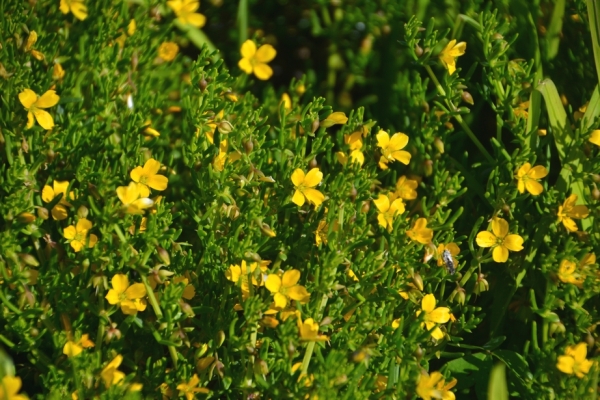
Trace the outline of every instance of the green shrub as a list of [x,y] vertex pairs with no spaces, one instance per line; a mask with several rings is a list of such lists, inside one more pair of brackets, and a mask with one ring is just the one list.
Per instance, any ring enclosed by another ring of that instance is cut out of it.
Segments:
[[0,93],[0,324],[0,399],[62,398],[353,398],[597,398],[600,275],[596,261],[600,236],[594,221],[599,211],[600,92],[595,84],[600,72],[599,18],[594,2],[498,2],[496,10],[476,2],[281,1],[195,2],[43,0],[1,4]]

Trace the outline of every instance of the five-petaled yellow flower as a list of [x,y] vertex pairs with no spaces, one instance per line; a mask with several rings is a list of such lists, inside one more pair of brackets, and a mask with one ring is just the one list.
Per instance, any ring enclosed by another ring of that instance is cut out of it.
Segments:
[[80,354],[83,350],[83,348],[89,348],[95,346],[94,342],[90,340],[88,334],[84,334],[79,341],[75,342],[70,340],[66,342],[63,348],[63,353],[69,357],[74,357]]
[[387,164],[391,162],[398,161],[408,166],[411,158],[411,154],[404,150],[409,140],[407,135],[399,132],[394,134],[391,138],[386,131],[380,130],[376,136],[378,142],[377,144],[381,149],[382,154],[379,163],[380,168],[384,169],[388,168]]
[[66,13],[72,12],[75,17],[80,20],[84,20],[87,18],[88,12],[83,0],[60,0],[60,9],[63,14],[68,14]]
[[157,174],[160,168],[160,162],[152,158],[147,160],[143,167],[138,166],[130,172],[130,176],[133,181],[136,182],[140,197],[145,198],[149,197],[150,193],[150,188],[161,191],[166,190],[168,183],[168,178],[162,175]]
[[93,248],[98,241],[98,237],[94,234],[90,234],[88,240],[88,233],[92,226],[92,222],[84,218],[80,218],[76,225],[70,225],[64,229],[63,235],[69,242],[74,251],[77,252],[81,251],[87,243],[89,248]]
[[292,174],[291,179],[296,189],[294,194],[292,200],[296,205],[301,206],[305,203],[306,200],[318,207],[325,199],[324,195],[319,191],[313,188],[321,183],[324,174],[317,168],[312,168],[306,175],[302,169],[296,169]]
[[[69,181],[59,181],[53,180],[53,186],[45,185],[42,191],[42,200],[47,203],[52,202],[58,195],[62,194],[62,197],[58,203],[53,207],[51,211],[52,217],[56,220],[63,220],[67,218],[67,207],[72,205],[66,201],[67,194],[67,190],[69,185]],[[72,194],[70,197],[72,198]]]
[[125,378],[125,374],[121,371],[118,370],[118,368],[122,362],[123,358],[122,355],[117,355],[101,372],[101,377],[105,384],[106,388],[108,388],[113,385],[120,384],[123,379]]
[[517,185],[519,193],[524,193],[526,190],[533,195],[540,195],[543,191],[543,186],[537,181],[549,175],[547,169],[543,166],[539,165],[532,168],[530,163],[526,163],[520,167],[517,173],[518,184]]
[[35,92],[30,89],[24,89],[18,96],[21,103],[28,112],[27,116],[28,120],[26,127],[28,129],[32,127],[34,123],[34,115],[36,120],[42,128],[49,130],[54,127],[54,121],[52,116],[48,112],[43,109],[55,106],[58,102],[60,98],[54,90],[48,90],[40,97]]
[[396,190],[394,194],[397,197],[401,198],[405,200],[411,200],[416,199],[417,195],[417,191],[416,190],[418,186],[418,181],[409,179],[405,176],[401,176],[398,180],[396,184]]
[[440,53],[439,57],[442,62],[444,66],[448,71],[451,76],[456,70],[456,58],[465,54],[466,48],[466,42],[461,42],[457,43],[456,39],[452,39]]
[[326,245],[328,241],[328,236],[327,238],[329,226],[326,221],[327,220],[320,220],[317,229],[315,232],[315,241],[317,246],[318,246],[322,243]]
[[416,315],[419,316],[421,312],[425,312],[424,321],[421,326],[424,325],[428,331],[431,331],[431,336],[437,340],[443,339],[444,335],[440,328],[435,325],[446,323],[450,320],[450,310],[446,307],[436,307],[436,300],[434,294],[429,294],[423,297],[421,306],[422,310],[417,311]]
[[256,45],[253,41],[249,39],[242,44],[241,49],[242,59],[238,62],[238,66],[246,73],[249,74],[254,73],[257,78],[261,80],[267,80],[272,76],[273,71],[267,63],[274,59],[277,53],[273,46],[266,44],[257,49]]
[[508,234],[509,230],[508,222],[500,218],[494,217],[492,221],[492,232],[486,231],[479,232],[476,238],[477,244],[481,247],[487,248],[490,247],[494,250],[492,254],[495,262],[502,263],[508,261],[509,251],[519,251],[523,249],[523,238],[517,234]]
[[195,399],[195,393],[200,393],[205,394],[209,393],[209,389],[202,387],[198,387],[200,380],[197,374],[194,374],[187,383],[185,382],[181,383],[177,386],[177,390],[179,390],[181,395],[185,395],[186,400],[191,400]]
[[145,209],[152,207],[154,203],[153,200],[146,197],[140,197],[140,190],[137,183],[132,182],[127,186],[121,186],[117,188],[116,192],[118,197],[123,204],[125,211],[130,214],[143,214]]
[[425,400],[437,399],[448,400],[455,400],[455,394],[450,391],[457,383],[456,378],[446,384],[444,377],[439,371],[434,372],[430,375],[423,371],[420,376],[418,381],[416,390],[418,396]]
[[594,362],[586,359],[587,351],[587,344],[583,342],[573,346],[567,346],[564,355],[558,357],[557,368],[562,372],[568,374],[574,374],[579,378],[584,377],[589,371]]
[[319,335],[319,324],[311,318],[309,318],[304,321],[303,322],[299,316],[297,322],[300,333],[300,339],[303,341],[324,341],[328,340],[328,337],[324,335]]
[[28,397],[25,395],[18,394],[22,386],[22,382],[20,377],[15,377],[7,375],[2,378],[0,382],[0,399],[13,400],[28,400]]
[[585,280],[585,276],[575,270],[577,270],[577,263],[564,259],[561,262],[558,273],[558,278],[564,283],[569,283],[581,288]]
[[127,276],[123,274],[117,274],[111,279],[112,287],[105,297],[111,305],[120,305],[122,312],[127,315],[135,315],[139,311],[144,311],[146,308],[146,301],[144,298],[147,293],[145,286],[141,283],[136,283],[132,285],[129,285],[129,281]]
[[401,198],[397,198],[390,202],[390,198],[386,195],[380,194],[379,195],[378,199],[372,200],[379,211],[378,218],[379,225],[387,229],[391,232],[393,228],[394,217],[405,212],[405,206]]
[[179,51],[179,47],[176,43],[172,42],[164,42],[159,46],[158,53],[159,57],[165,61],[171,61],[175,58]]
[[202,28],[206,22],[206,17],[202,14],[196,13],[201,3],[197,0],[171,0],[167,1],[167,5],[172,9],[181,23],[187,25],[191,25],[198,28]]
[[575,205],[578,198],[577,194],[572,194],[564,201],[563,205],[559,206],[557,215],[558,215],[559,222],[562,222],[566,229],[572,232],[577,232],[578,228],[576,223],[573,219],[582,219],[587,217],[589,213],[588,208],[584,205]]
[[411,229],[406,231],[406,233],[412,240],[420,243],[426,245],[430,243],[433,237],[433,230],[427,227],[427,218],[418,218]]
[[275,274],[269,274],[269,275],[265,283],[266,288],[272,293],[274,294],[274,300],[276,308],[284,309],[287,305],[289,300],[296,300],[302,303],[308,302],[310,295],[304,286],[296,284],[300,278],[301,272],[295,269],[292,269],[285,272],[281,278]]

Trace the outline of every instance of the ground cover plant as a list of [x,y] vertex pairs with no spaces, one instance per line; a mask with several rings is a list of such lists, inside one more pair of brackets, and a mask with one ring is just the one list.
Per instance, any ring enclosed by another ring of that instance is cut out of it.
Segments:
[[31,0],[0,3],[0,399],[281,398],[509,399],[595,399],[598,395],[599,253],[600,148],[600,6],[594,1],[482,1],[284,0],[197,1]]

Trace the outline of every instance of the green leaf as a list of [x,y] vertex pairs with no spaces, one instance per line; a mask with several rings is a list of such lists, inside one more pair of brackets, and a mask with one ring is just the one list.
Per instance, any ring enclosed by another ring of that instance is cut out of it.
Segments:
[[547,34],[547,60],[551,60],[557,55],[559,47],[560,41],[560,35],[562,28],[565,9],[565,0],[558,0],[555,4],[550,23],[548,27]]
[[499,363],[493,367],[490,376],[488,388],[488,394],[487,398],[490,400],[508,400],[508,391],[506,381],[505,368],[504,364]]
[[588,104],[587,108],[583,117],[581,125],[581,131],[584,133],[591,129],[593,124],[598,116],[600,116],[600,97],[599,86],[597,85]]
[[596,69],[600,84],[600,3],[596,0],[587,0],[587,4],[589,20],[590,29],[592,38],[592,44]]

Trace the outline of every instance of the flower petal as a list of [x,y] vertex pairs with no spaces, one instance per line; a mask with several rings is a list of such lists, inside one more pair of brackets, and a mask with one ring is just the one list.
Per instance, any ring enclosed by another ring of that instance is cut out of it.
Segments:
[[252,64],[248,58],[243,58],[239,60],[238,64],[239,68],[247,74],[251,74],[253,72],[253,68]]
[[498,218],[494,217],[492,221],[492,230],[496,237],[499,238],[503,238],[507,235],[509,230],[509,226],[507,221],[501,218]]
[[85,218],[82,218],[77,222],[76,227],[77,232],[82,232],[90,230],[92,228],[92,224],[91,221],[90,221]]
[[262,63],[267,63],[273,60],[275,57],[277,53],[273,46],[269,44],[264,44],[256,51],[255,58],[258,61]]
[[476,238],[476,243],[477,241],[478,246],[486,248],[494,246],[497,242],[497,240],[496,236],[492,233],[488,231],[481,231],[483,232],[479,232]]
[[548,170],[543,166],[539,165],[534,167],[527,173],[531,178],[536,179],[541,179],[547,176],[548,174]]
[[34,115],[36,120],[43,129],[49,130],[53,128],[54,127],[54,123],[53,118],[49,113],[41,109],[33,109],[32,111]]
[[186,17],[186,22],[191,25],[197,28],[202,28],[206,23],[206,18],[203,14],[197,13],[191,13],[193,14],[188,14]]
[[598,146],[600,146],[600,130],[594,130],[591,134],[589,139],[589,143],[590,142]]
[[562,222],[566,229],[571,232],[577,232],[578,228],[574,220],[570,218],[566,217],[562,219]]
[[450,317],[450,309],[446,307],[439,307],[428,313],[427,317],[429,321],[437,323],[445,323],[449,321]]
[[136,283],[130,286],[129,286],[125,292],[126,297],[131,300],[138,299],[145,297],[147,293],[146,289],[144,284],[140,283]]
[[36,102],[36,107],[43,108],[48,108],[53,106],[57,104],[60,98],[56,93],[54,90],[47,90]]
[[377,133],[376,137],[378,142],[377,145],[381,148],[386,148],[388,145],[390,141],[389,134],[385,131],[381,130]]
[[405,151],[395,151],[391,154],[394,159],[406,165],[410,163],[411,158],[411,154],[409,152]]
[[272,293],[278,293],[281,287],[282,283],[282,282],[281,278],[277,275],[273,274],[269,274],[265,283],[265,287]]
[[304,195],[300,190],[296,190],[292,198],[292,202],[301,207],[305,203],[305,199],[306,200]]
[[299,280],[301,275],[300,271],[299,271],[295,269],[294,269],[286,271],[283,275],[282,280],[282,285],[285,287],[289,288],[295,285],[296,285]]
[[36,102],[37,98],[37,96],[33,90],[29,89],[25,89],[21,92],[20,92],[18,96],[21,103],[26,109],[28,109]]
[[143,169],[143,173],[147,176],[149,176],[157,174],[160,169],[160,162],[152,158],[151,158],[145,162]]
[[315,207],[319,207],[325,199],[325,196],[319,191],[315,189],[304,189],[304,194],[306,198],[309,202],[313,203]]
[[59,204],[54,207],[53,207],[51,211],[52,217],[56,220],[62,220],[66,219],[68,215],[66,207],[60,204]]
[[556,366],[561,372],[569,374],[573,374],[574,370],[575,361],[572,357],[568,356],[559,356],[558,358],[558,362]]
[[421,306],[423,311],[427,313],[432,312],[435,308],[436,304],[436,300],[434,295],[432,294],[427,294],[427,295],[423,297]]
[[323,177],[323,173],[318,169],[320,168],[312,168],[306,175],[304,179],[304,185],[308,187],[314,187],[321,183]]
[[[528,192],[532,194],[533,195],[538,195],[542,193],[543,191],[543,186],[538,182],[534,180],[530,179],[525,182],[525,186]],[[521,182],[523,181],[519,181],[519,185]]]
[[309,293],[304,286],[298,285],[295,286],[289,289],[288,294],[288,295],[291,299],[303,302],[307,302],[309,299],[310,295]]
[[42,200],[47,203],[51,202],[54,198],[55,197],[54,192],[54,190],[49,185],[45,185],[42,191]]
[[148,178],[147,183],[151,188],[157,190],[162,191],[166,189],[168,185],[168,179],[166,176],[160,175],[155,175]]
[[389,146],[394,151],[403,149],[407,144],[409,140],[408,136],[406,134],[402,133],[398,132],[400,133],[396,133],[391,137],[390,141]]
[[126,275],[122,274],[117,274],[111,279],[111,283],[114,290],[119,294],[124,293],[127,288],[128,288],[129,284],[128,278]]
[[390,207],[390,204],[388,196],[381,194],[380,193],[378,198],[373,200],[373,202],[377,208],[381,213],[384,213],[388,211]]
[[505,246],[499,245],[500,246],[496,246],[493,250],[493,258],[495,262],[502,263],[506,262],[508,260],[509,252],[507,248]]
[[261,80],[267,80],[273,75],[273,71],[271,67],[268,65],[264,63],[256,63],[254,66],[253,71],[256,77]]
[[114,305],[119,303],[119,293],[113,289],[110,289],[105,297],[105,299],[110,303],[108,304]]
[[584,205],[577,205],[572,207],[572,208],[568,213],[569,217],[573,218],[580,219],[586,218],[589,214],[589,212],[588,208]]
[[130,173],[130,177],[134,182],[139,183],[143,174],[143,168],[140,166],[136,166]]
[[278,309],[283,309],[287,306],[288,302],[287,297],[280,293],[275,293],[274,295],[274,299],[275,307],[280,308]]
[[508,250],[513,251],[521,251],[523,248],[522,243],[523,245],[524,239],[519,235],[515,234],[511,234],[506,236],[503,242],[503,244]]
[[296,169],[292,174],[291,178],[292,182],[296,187],[304,184],[305,178],[305,174],[303,170],[301,169]]
[[256,45],[253,40],[248,39],[242,44],[241,49],[241,54],[243,58],[246,58],[248,59],[253,58],[256,52]]
[[63,232],[63,237],[69,240],[73,240],[75,237],[77,233],[75,226],[71,225],[67,227],[66,227]]

